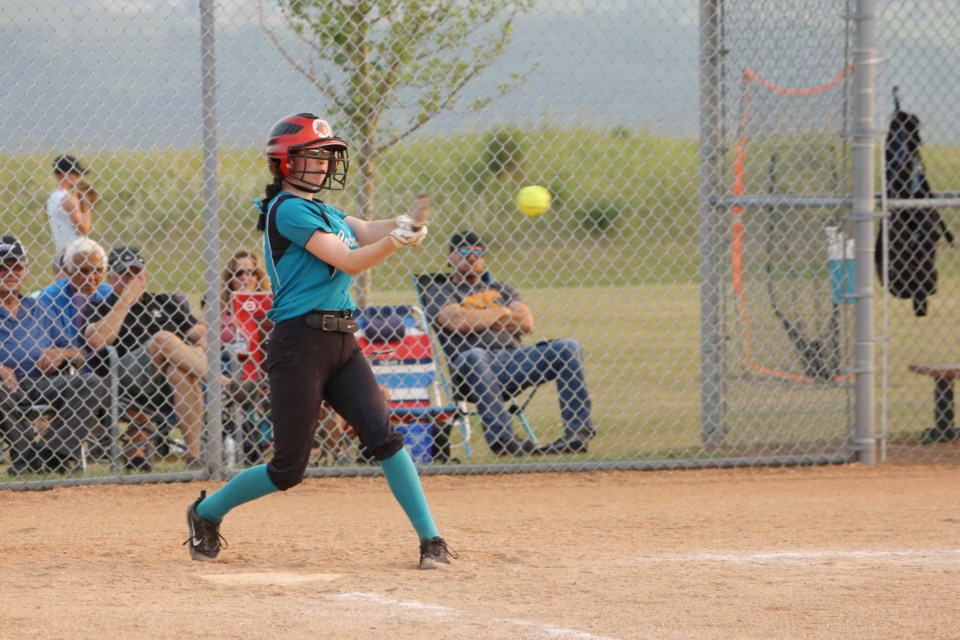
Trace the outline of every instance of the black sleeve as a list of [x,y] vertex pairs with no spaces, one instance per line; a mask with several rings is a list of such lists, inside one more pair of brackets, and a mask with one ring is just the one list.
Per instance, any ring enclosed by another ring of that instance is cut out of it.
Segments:
[[111,294],[107,299],[91,301],[84,305],[80,311],[82,318],[80,333],[78,339],[79,344],[88,354],[86,369],[101,376],[107,376],[110,372],[105,350],[95,352],[90,348],[85,336],[86,327],[102,319],[113,307],[117,301],[117,297]]
[[118,299],[115,295],[112,294],[103,300],[96,300],[90,301],[81,308],[79,312],[81,316],[81,327],[79,333],[79,343],[82,348],[88,348],[87,341],[85,335],[86,330],[89,325],[99,321],[105,317],[115,305]]
[[185,338],[187,334],[198,322],[189,310],[189,302],[185,295],[181,294],[174,294],[170,295],[166,295],[163,303],[169,319],[169,326],[163,328],[174,333],[181,338]]

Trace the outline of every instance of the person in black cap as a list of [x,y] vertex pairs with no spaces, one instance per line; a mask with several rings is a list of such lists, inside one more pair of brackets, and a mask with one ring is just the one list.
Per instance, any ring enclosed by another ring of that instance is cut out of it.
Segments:
[[[147,270],[140,249],[130,246],[119,246],[109,252],[107,279],[113,292],[105,299],[90,304],[85,312],[83,336],[90,349],[101,354],[96,360],[97,372],[107,371],[101,350],[108,345],[114,345],[120,359],[120,384],[122,392],[138,406],[153,409],[161,409],[171,402],[188,451],[188,468],[200,468],[201,435],[204,417],[202,383],[207,375],[205,328],[190,312],[185,297],[179,294],[160,294],[147,292]],[[136,466],[147,470],[149,462],[141,459]]]
[[[47,201],[46,210],[53,240],[58,250],[58,262],[61,257],[62,250],[69,242],[88,235],[91,230],[91,215],[93,203],[97,197],[95,190],[92,201],[89,195],[91,189],[81,178],[89,171],[78,159],[70,155],[62,155],[55,158],[52,163],[53,175],[57,183],[56,188]],[[54,263],[54,271],[59,273],[59,264]]]
[[[106,414],[106,403],[109,390],[103,379],[91,373],[71,374],[63,372],[84,365],[84,358],[79,349],[71,345],[65,330],[66,325],[38,299],[22,296],[22,289],[27,270],[26,255],[22,244],[13,236],[3,236],[0,240],[0,425],[10,446],[11,459],[8,474],[15,476],[32,472],[62,472],[81,469],[81,443]],[[37,442],[27,412],[37,403],[51,404],[56,414]]]
[[[485,278],[487,249],[479,235],[471,231],[461,231],[452,236],[447,260],[454,270],[448,279],[427,288],[424,293],[427,315],[438,329],[438,338],[447,358],[455,381],[459,382],[468,400],[477,404],[487,441],[494,454],[503,455],[580,453],[587,451],[588,442],[594,435],[591,413],[591,400],[586,386],[582,350],[578,342],[570,339],[542,341],[530,346],[522,346],[522,339],[534,331],[534,316],[513,286]],[[549,381],[556,381],[564,430],[559,440],[537,449],[529,441],[516,439],[511,416],[503,402],[504,391],[516,392]]]

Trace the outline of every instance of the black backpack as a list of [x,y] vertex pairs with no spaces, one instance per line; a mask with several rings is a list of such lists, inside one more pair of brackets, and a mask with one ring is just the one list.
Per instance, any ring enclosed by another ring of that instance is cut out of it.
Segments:
[[[952,245],[954,241],[939,212],[931,207],[890,208],[888,251],[887,256],[888,289],[894,297],[912,300],[915,316],[927,316],[928,300],[937,290],[936,251],[941,237]],[[892,117],[885,141],[885,172],[887,187],[886,191],[888,199],[925,199],[933,197],[931,187],[926,177],[920,152],[921,142],[919,117],[901,110],[896,88],[894,88],[895,112]],[[883,280],[882,227],[878,233],[875,250],[875,260],[878,276]]]

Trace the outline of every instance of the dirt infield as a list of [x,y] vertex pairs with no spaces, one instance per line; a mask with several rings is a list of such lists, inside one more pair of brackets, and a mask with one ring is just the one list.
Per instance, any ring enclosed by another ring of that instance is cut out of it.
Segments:
[[416,571],[416,539],[381,479],[315,479],[293,490],[239,508],[228,516],[222,530],[230,545],[215,564],[188,561],[184,510],[200,488],[214,489],[218,483],[67,488],[44,492],[0,492],[0,627],[5,638],[548,638],[596,640],[603,638],[958,638],[960,627],[960,467],[851,466],[796,469],[548,474],[501,477],[426,477],[424,481],[437,521],[461,558],[448,571]]

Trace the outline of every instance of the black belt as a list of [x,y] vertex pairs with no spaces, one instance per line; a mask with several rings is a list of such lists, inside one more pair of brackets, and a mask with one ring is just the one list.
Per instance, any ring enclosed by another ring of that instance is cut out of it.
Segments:
[[316,329],[333,332],[354,333],[358,330],[358,323],[353,319],[351,310],[341,310],[339,311],[313,311],[302,316],[304,322],[309,326]]

